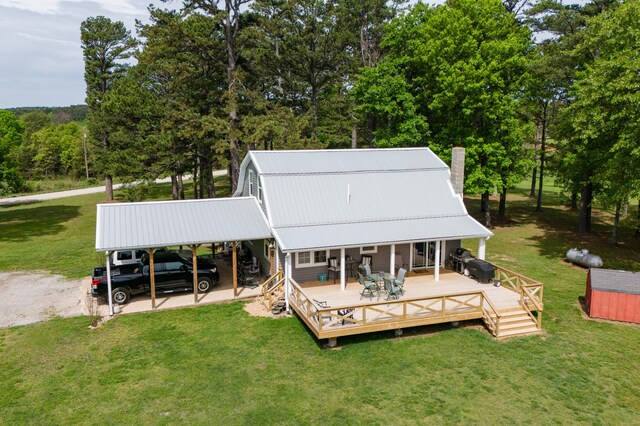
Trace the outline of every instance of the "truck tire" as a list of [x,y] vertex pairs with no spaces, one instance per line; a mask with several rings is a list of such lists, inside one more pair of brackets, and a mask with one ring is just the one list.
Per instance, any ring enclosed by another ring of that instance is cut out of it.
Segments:
[[119,305],[127,304],[130,298],[130,293],[128,289],[124,288],[117,288],[112,291],[112,298],[113,302]]
[[206,277],[202,277],[198,279],[198,292],[200,293],[204,293],[208,292],[211,287],[212,283],[211,279],[210,279]]

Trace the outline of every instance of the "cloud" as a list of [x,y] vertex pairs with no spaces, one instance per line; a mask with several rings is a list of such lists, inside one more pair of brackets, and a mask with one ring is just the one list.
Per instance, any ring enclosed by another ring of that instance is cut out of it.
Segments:
[[41,14],[64,14],[66,9],[73,3],[91,4],[95,7],[117,14],[136,15],[146,14],[146,7],[140,7],[140,2],[128,0],[94,0],[90,1],[80,0],[0,0],[0,6],[24,10]]

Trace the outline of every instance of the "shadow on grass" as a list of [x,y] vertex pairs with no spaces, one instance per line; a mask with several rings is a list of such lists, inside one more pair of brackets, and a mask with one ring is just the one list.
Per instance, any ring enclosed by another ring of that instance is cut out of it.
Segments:
[[79,216],[81,209],[77,206],[58,205],[60,206],[44,206],[14,210],[0,210],[0,241],[23,241],[32,237],[57,234],[64,230],[64,223]]

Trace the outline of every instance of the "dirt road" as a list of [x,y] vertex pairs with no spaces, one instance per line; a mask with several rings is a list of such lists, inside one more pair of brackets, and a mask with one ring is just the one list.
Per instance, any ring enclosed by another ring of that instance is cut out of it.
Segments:
[[4,327],[29,324],[50,319],[57,316],[65,317],[82,315],[83,299],[84,295],[81,286],[82,280],[67,280],[58,275],[30,274],[19,272],[11,272],[9,273],[0,273],[0,327]]

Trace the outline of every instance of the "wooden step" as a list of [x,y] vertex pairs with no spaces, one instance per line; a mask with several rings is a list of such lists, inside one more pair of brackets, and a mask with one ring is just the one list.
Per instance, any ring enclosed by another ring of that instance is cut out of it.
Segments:
[[538,334],[542,331],[533,325],[524,328],[520,328],[505,330],[503,332],[502,327],[499,334],[497,337],[498,339],[502,339],[506,338],[523,336],[528,335],[533,335]]

